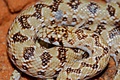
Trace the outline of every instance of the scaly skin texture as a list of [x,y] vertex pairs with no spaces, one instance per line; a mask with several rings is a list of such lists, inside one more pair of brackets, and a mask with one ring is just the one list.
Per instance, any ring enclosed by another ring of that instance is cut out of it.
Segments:
[[[13,23],[8,32],[7,38],[7,42],[8,54],[10,58],[17,68],[21,70],[23,72],[34,77],[40,78],[44,78],[48,79],[52,78],[57,77],[57,80],[77,80],[88,79],[93,77],[98,74],[107,66],[110,56],[110,55],[115,59],[117,70],[114,80],[116,80],[120,78],[120,62],[119,64],[120,58],[120,6],[120,2],[118,1],[110,1],[106,2],[101,0],[98,4],[98,2],[94,0],[46,0],[37,3],[24,11],[15,19]],[[16,77],[13,75],[18,72],[16,71],[12,75],[11,80],[18,80],[20,75]]]

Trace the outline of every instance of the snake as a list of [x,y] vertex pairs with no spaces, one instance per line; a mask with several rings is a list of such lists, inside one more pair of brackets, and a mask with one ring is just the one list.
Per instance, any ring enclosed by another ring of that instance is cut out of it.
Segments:
[[[56,80],[86,80],[91,78],[101,73],[105,68],[108,64],[110,57],[112,56],[116,64],[116,69],[117,67],[116,73],[113,80],[118,80],[120,77],[120,1],[104,0],[49,0],[42,0],[31,6],[25,10],[21,12],[21,14],[16,17],[9,29],[7,35],[7,52],[9,57],[12,62],[20,71],[33,77],[44,79],[51,79],[56,78]],[[15,71],[12,76],[10,80],[19,80],[20,78],[20,74]]]

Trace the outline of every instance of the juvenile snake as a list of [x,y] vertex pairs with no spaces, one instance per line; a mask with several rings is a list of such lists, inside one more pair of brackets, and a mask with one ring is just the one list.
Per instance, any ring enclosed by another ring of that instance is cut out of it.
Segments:
[[[32,6],[25,10],[18,16],[16,18],[11,26],[8,31],[7,38],[7,49],[9,57],[16,67],[22,71],[23,72],[31,76],[39,78],[51,79],[52,78],[57,77],[57,80],[85,80],[93,77],[101,72],[107,66],[110,56],[111,55],[114,59],[116,63],[117,70],[115,75],[114,80],[118,80],[120,77],[120,21],[120,1],[109,1],[107,2],[103,0],[94,1],[92,0],[41,0],[41,1]],[[14,80],[18,80],[17,78],[13,77],[10,79]]]

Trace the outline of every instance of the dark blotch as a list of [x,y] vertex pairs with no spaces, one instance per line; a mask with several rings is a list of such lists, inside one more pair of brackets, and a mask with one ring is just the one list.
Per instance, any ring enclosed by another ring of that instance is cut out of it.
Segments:
[[62,63],[66,62],[66,54],[67,50],[63,48],[59,48],[58,51],[59,53],[58,58]]
[[92,68],[94,69],[98,68],[98,65],[97,64],[93,64]]
[[66,40],[68,37],[68,33],[64,33],[63,36]]
[[94,59],[97,61],[99,61],[101,57],[100,58],[99,56]]
[[109,32],[109,38],[111,39],[117,36],[118,35],[120,35],[120,27],[116,27],[114,28],[110,31]]
[[116,50],[115,53],[117,55],[120,53]]
[[109,50],[106,46],[104,49],[104,53],[108,53],[109,51]]
[[31,28],[31,27],[27,21],[27,19],[31,16],[27,15],[24,15],[19,18],[18,19],[18,20],[20,23],[22,27],[22,29],[27,29]]
[[43,4],[37,4],[35,5],[34,6],[37,12],[41,11],[42,8],[46,6]]
[[25,54],[23,55],[25,60],[29,60],[30,57],[34,56],[34,51],[35,51],[34,47],[27,47],[25,48],[23,53]]
[[87,36],[87,35],[83,33],[84,31],[80,29],[76,30],[75,33],[76,33],[79,40],[85,39]]
[[45,66],[47,65],[52,57],[49,53],[50,52],[44,52],[40,57],[42,61],[42,65]]
[[63,17],[62,21],[67,21],[67,17]]
[[114,25],[117,27],[120,27],[120,20],[116,21],[115,21]]
[[92,36],[95,40],[96,47],[97,46],[102,47],[101,43],[99,41],[99,36],[97,34],[93,34]]
[[110,5],[109,4],[107,9],[110,15],[110,16],[114,16],[115,14],[115,8],[112,6]]
[[51,21],[51,25],[55,24],[55,22],[57,21],[53,20]]
[[72,69],[72,72],[79,74],[81,73],[81,69],[77,68],[79,69]]
[[37,19],[41,18],[41,9],[46,6],[43,4],[37,4],[35,5],[34,5],[36,12],[31,16],[37,17]]
[[100,35],[102,31],[106,29],[104,25],[102,24],[100,24],[96,27],[98,28],[94,31]]
[[73,70],[71,68],[67,68],[66,72],[69,73]]
[[53,5],[50,5],[49,7],[53,12],[57,12],[58,10],[59,4],[60,4],[62,0],[54,0]]
[[19,32],[13,35],[13,41],[16,42],[21,42],[21,43],[27,40],[29,38],[26,36],[24,36]]
[[84,62],[82,62],[81,65],[84,66],[87,64]]
[[77,19],[76,18],[72,18],[72,22],[77,22]]
[[40,12],[36,12],[31,16],[37,17],[37,19],[40,19],[41,17],[41,13]]
[[93,21],[92,20],[88,20],[88,22],[86,24],[92,25],[93,23]]
[[71,2],[67,3],[71,8],[75,10],[76,9],[77,9],[80,3],[80,1],[78,0],[71,0],[69,1]]

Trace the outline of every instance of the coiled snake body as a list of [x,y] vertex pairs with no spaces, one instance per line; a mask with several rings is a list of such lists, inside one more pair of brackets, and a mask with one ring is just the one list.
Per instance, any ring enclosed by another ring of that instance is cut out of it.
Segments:
[[[114,78],[114,80],[117,80],[120,76],[119,72],[120,64],[119,62],[120,58],[120,23],[120,2],[118,1],[112,1],[106,2],[101,0],[97,1],[83,0],[46,0],[37,3],[31,7],[21,13],[14,21],[8,32],[7,38],[7,42],[8,54],[10,58],[15,65],[17,67],[23,72],[34,77],[40,78],[44,78],[48,79],[50,78],[57,77],[57,80],[77,80],[88,79],[93,77],[98,74],[107,66],[110,56],[111,55],[115,59],[116,65],[118,69]],[[10,79],[17,80],[14,76]]]

